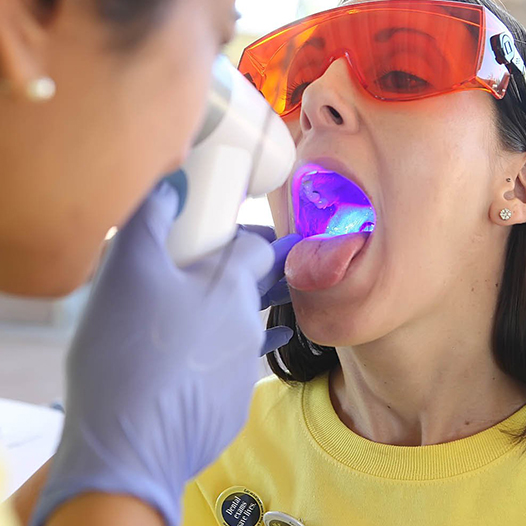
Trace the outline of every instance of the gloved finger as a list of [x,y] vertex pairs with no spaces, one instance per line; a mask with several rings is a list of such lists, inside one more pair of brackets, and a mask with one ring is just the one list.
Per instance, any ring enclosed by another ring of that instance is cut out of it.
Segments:
[[261,296],[264,296],[284,275],[284,268],[286,259],[290,250],[303,238],[297,234],[291,234],[279,239],[272,244],[275,254],[275,259],[274,264],[271,270],[258,284],[258,288]]
[[264,310],[272,306],[283,305],[291,302],[290,291],[286,280],[287,279],[283,278],[275,284],[268,292],[261,297],[261,305],[260,310]]
[[[255,279],[259,282],[262,278],[268,274],[274,263],[275,256],[271,245],[259,235],[241,231],[236,239],[233,239],[232,246],[227,248],[231,250],[229,259],[240,260],[242,261],[243,268],[251,270]],[[227,265],[232,262],[226,261]]]
[[242,231],[255,233],[259,235],[265,239],[270,243],[274,242],[276,239],[276,235],[273,227],[262,225],[238,225],[240,231]]
[[167,181],[162,181],[153,189],[135,213],[121,231],[120,234],[121,242],[141,235],[148,235],[152,237],[160,243],[164,245],[173,225],[174,220],[178,213],[179,201],[178,195],[174,188]]
[[266,337],[261,353],[262,357],[271,352],[274,351],[287,344],[293,336],[294,334],[293,330],[288,327],[282,326],[278,326],[271,329],[265,330],[265,337]]

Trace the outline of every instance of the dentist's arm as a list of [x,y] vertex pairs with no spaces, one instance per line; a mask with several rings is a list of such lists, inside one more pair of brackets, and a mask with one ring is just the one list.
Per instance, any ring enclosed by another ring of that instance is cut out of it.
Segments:
[[[125,526],[165,526],[162,518],[156,511],[146,504],[136,499],[122,495],[100,494],[84,494],[60,507],[50,518],[46,524],[53,526],[92,526],[96,524],[100,526],[114,526],[116,516],[119,523]],[[17,516],[20,526],[27,526],[34,511],[51,467],[52,459],[50,459],[9,499]]]
[[[290,236],[277,240],[272,228],[252,225],[240,229],[259,234],[272,243],[275,256],[275,262],[273,268],[266,277],[257,284],[261,298],[261,310],[271,305],[276,305],[290,302],[288,288],[283,279],[283,268],[288,253],[294,244],[299,240],[299,236]],[[149,524],[144,517],[145,509],[140,514],[136,509],[139,504],[146,506],[139,501],[121,496],[117,497],[101,494],[91,494],[82,499],[63,506],[53,520],[64,522],[68,525],[69,517],[81,517],[87,520],[89,524],[93,523],[90,515],[92,511],[105,514],[107,509],[114,516],[116,507],[121,521],[126,524],[124,518],[128,509],[131,515],[130,521],[140,517],[143,525]],[[11,498],[11,503],[17,515],[21,526],[27,526],[34,511],[51,468],[53,459],[49,459]],[[276,327],[265,332],[266,336],[263,353],[271,351],[287,343],[293,333],[286,327]],[[154,512],[151,521],[159,521],[159,515]],[[77,502],[81,507],[76,511]]]
[[106,494],[86,494],[78,497],[62,506],[58,510],[47,522],[45,526],[117,526],[165,526],[165,523],[157,511],[140,500],[125,496]]
[[226,249],[184,270],[175,268],[165,248],[165,241],[177,208],[177,196],[168,184],[157,188],[118,236],[96,281],[88,307],[73,343],[68,360],[67,413],[63,437],[32,524],[58,526],[90,524],[111,524],[134,525],[139,517],[141,526],[178,525],[180,500],[185,482],[214,460],[240,430],[247,416],[253,386],[258,377],[258,360],[265,338],[258,310],[261,302],[259,285],[273,264],[274,252],[270,245],[259,236],[243,233]]

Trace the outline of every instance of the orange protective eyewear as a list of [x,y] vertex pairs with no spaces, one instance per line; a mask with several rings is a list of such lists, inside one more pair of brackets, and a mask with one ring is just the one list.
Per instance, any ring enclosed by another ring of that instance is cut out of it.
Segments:
[[485,90],[498,99],[504,98],[512,72],[518,72],[526,77],[526,68],[509,30],[496,16],[483,6],[453,1],[431,0],[373,0],[340,7],[311,16],[277,30],[246,47],[238,68],[263,95],[277,113],[284,116],[300,107],[304,90],[324,73],[334,60],[345,59],[352,74],[369,94],[382,101],[411,101],[467,89]]

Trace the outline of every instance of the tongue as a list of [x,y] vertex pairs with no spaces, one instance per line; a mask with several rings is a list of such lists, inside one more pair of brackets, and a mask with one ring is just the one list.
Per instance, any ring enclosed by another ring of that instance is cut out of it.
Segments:
[[286,261],[285,272],[289,285],[297,290],[308,291],[328,289],[342,281],[351,262],[364,246],[369,234],[357,233],[333,237],[313,237],[305,239],[293,247]]

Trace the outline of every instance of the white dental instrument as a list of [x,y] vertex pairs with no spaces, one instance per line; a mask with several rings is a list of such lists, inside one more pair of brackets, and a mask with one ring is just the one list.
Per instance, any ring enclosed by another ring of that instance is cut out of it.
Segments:
[[186,176],[187,193],[181,214],[176,220],[167,245],[178,267],[185,267],[232,241],[237,231],[236,220],[240,206],[247,197],[261,196],[274,190],[283,185],[291,172],[296,156],[294,142],[285,124],[248,80],[244,77],[222,56],[215,63],[207,117],[193,148],[182,169]]

